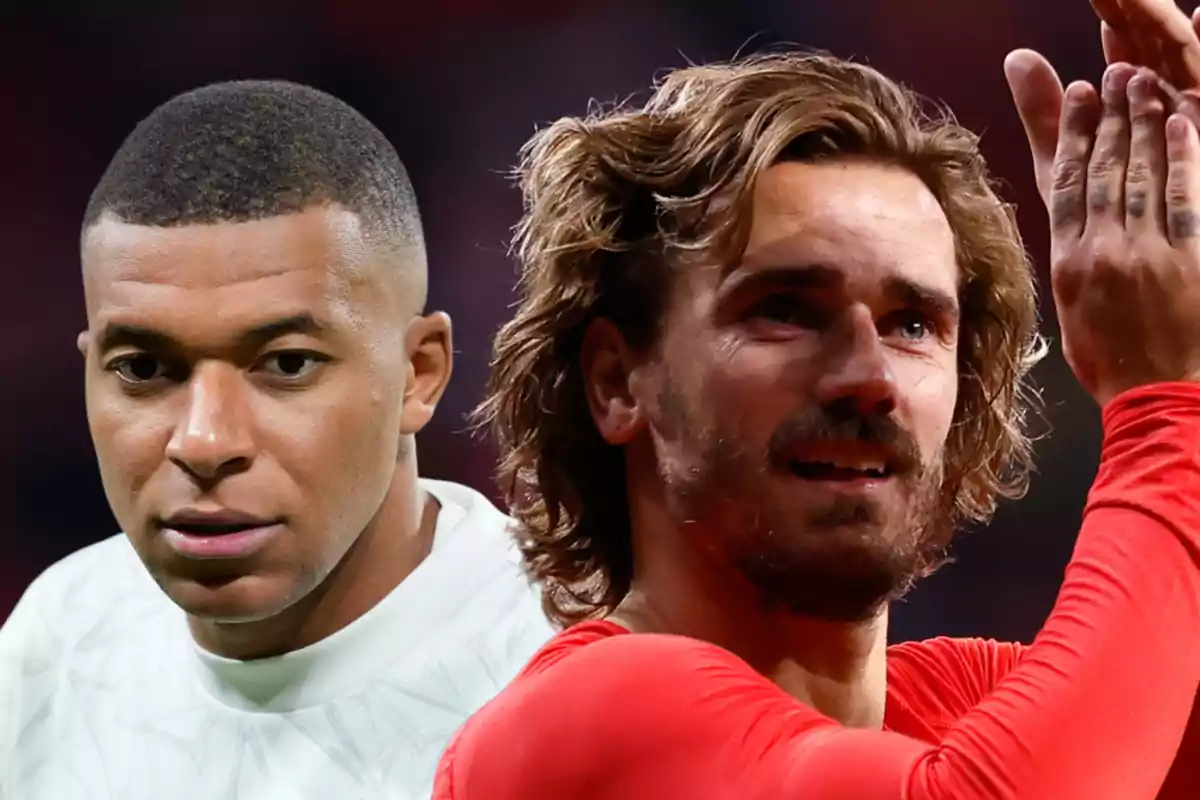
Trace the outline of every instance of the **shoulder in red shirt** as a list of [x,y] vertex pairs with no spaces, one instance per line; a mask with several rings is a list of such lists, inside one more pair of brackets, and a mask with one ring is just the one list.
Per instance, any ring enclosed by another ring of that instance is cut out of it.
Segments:
[[[573,797],[647,798],[672,796],[745,798],[774,796],[793,767],[790,744],[807,735],[819,743],[821,733],[841,729],[834,721],[793,699],[735,655],[711,644],[678,636],[634,635],[607,621],[578,624],[549,643],[506,691],[462,729],[448,750],[440,772],[438,800]],[[1019,657],[1020,646],[981,640],[941,639],[892,647],[889,652],[889,684],[886,729],[916,741],[894,743],[913,758],[922,750],[916,742],[936,743],[947,728],[986,695]],[[750,794],[752,782],[761,784],[762,795]]]
[[1200,677],[1200,448],[1200,387],[1191,384],[1148,387],[1123,394],[1105,409],[1105,451],[1073,557],[1054,611],[1034,644],[1027,648],[972,640],[941,639],[891,648],[885,731],[849,729],[793,699],[735,655],[714,645],[681,636],[630,634],[605,621],[580,625],[554,639],[513,683],[463,727],[442,759],[435,785],[435,800],[727,800],[928,800],[1127,800],[1200,797],[1193,765],[1175,759],[1200,751],[1192,710]]

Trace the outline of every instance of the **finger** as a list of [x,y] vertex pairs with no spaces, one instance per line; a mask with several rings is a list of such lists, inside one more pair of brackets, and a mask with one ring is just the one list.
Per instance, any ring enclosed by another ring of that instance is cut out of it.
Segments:
[[1200,230],[1200,215],[1197,210],[1200,203],[1200,138],[1194,125],[1177,113],[1168,118],[1166,129],[1166,147],[1168,168],[1165,194],[1168,238],[1174,247],[1196,248]]
[[1129,148],[1129,130],[1127,84],[1136,71],[1129,64],[1117,64],[1109,67],[1104,74],[1101,90],[1102,114],[1087,171],[1087,230],[1097,236],[1110,226],[1124,226],[1124,187]]
[[1122,63],[1142,64],[1135,47],[1126,34],[1120,34],[1106,22],[1101,21],[1101,40],[1106,64]]
[[[1139,43],[1118,0],[1090,0],[1094,11],[1101,21],[1101,37],[1107,65],[1121,62],[1141,65],[1156,66],[1147,62],[1147,55],[1139,51]],[[1114,44],[1116,52],[1111,52]]]
[[1184,91],[1178,90],[1168,82],[1154,73],[1147,73],[1156,79],[1159,96],[1165,100],[1165,113],[1179,113],[1190,119],[1194,125],[1200,126],[1200,89],[1192,89]]
[[1127,87],[1130,127],[1130,148],[1125,180],[1125,226],[1128,233],[1135,235],[1159,235],[1163,232],[1166,161],[1164,128],[1165,120],[1164,105],[1152,74],[1138,74],[1130,80]]
[[[1180,89],[1200,88],[1200,39],[1193,24],[1173,0],[1120,0],[1119,5],[1141,57],[1155,60],[1143,62]],[[1100,0],[1107,3],[1114,0]]]
[[[1053,163],[1048,194],[1048,201],[1053,247],[1056,251],[1071,247],[1083,233],[1087,218],[1086,206],[1087,168],[1100,115],[1100,104],[1095,89],[1088,83],[1080,81],[1071,84],[1065,92],[1056,152]],[[1056,252],[1052,257],[1052,264],[1059,260]]]
[[1054,160],[1063,101],[1063,89],[1060,79],[1051,64],[1041,55],[1031,50],[1015,50],[1007,56],[1004,63],[1005,75],[1029,144],[1038,188],[1044,203],[1048,198],[1051,170]]
[[1191,121],[1193,125],[1200,126],[1200,99],[1194,90],[1184,95],[1179,96],[1173,104],[1169,100],[1166,107],[1169,111],[1179,113]]

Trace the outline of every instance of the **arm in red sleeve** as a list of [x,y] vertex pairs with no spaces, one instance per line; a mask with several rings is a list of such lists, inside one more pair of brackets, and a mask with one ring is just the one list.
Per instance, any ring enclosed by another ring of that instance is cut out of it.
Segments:
[[937,637],[932,639],[900,643],[889,648],[887,654],[888,685],[886,727],[929,741],[940,741],[964,716],[995,690],[1001,680],[1010,673],[1028,648],[1023,644],[976,638]]
[[[889,727],[895,728],[913,716],[919,717],[921,726],[933,730],[939,739],[968,711],[993,692],[1001,680],[1013,669],[1028,647],[1020,644],[992,640],[938,638],[920,642],[906,642],[889,649]],[[1200,694],[1193,702],[1183,741],[1176,753],[1166,780],[1158,795],[1158,800],[1195,800],[1200,797]]]
[[1127,392],[1107,407],[1102,465],[1055,609],[1034,643],[992,693],[949,728],[939,745],[929,745],[893,733],[846,729],[795,702],[731,654],[711,645],[681,638],[627,635],[580,647],[546,669],[520,679],[461,731],[441,767],[438,799],[540,800],[559,797],[636,800],[665,797],[833,800],[1018,799],[1140,800],[1156,797],[1179,745],[1200,678],[1200,476],[1200,386],[1164,385]]

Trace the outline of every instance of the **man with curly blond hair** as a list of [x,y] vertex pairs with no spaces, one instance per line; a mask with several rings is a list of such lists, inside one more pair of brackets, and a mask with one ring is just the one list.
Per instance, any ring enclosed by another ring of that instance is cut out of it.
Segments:
[[[999,498],[1020,494],[1030,470],[1027,371],[1046,351],[1038,334],[1034,280],[1010,209],[995,194],[974,137],[871,68],[824,56],[781,54],[675,70],[644,105],[560,120],[533,138],[519,168],[526,210],[517,232],[522,304],[497,337],[493,380],[479,416],[499,436],[503,480],[527,565],[542,583],[548,612],[569,627],[455,737],[438,770],[437,800],[876,798],[1152,798],[1160,791],[1185,732],[1200,675],[1200,456],[1200,238],[1200,139],[1191,123],[1167,111],[1153,77],[1121,63],[1106,72],[1101,98],[1085,83],[1066,91],[1050,207],[1054,242],[1054,289],[1068,361],[1105,413],[1103,460],[1058,603],[1034,645],[944,639],[886,647],[888,604],[940,564],[958,523],[988,519]],[[1166,797],[1194,797],[1200,781],[1185,774],[1184,789]]]

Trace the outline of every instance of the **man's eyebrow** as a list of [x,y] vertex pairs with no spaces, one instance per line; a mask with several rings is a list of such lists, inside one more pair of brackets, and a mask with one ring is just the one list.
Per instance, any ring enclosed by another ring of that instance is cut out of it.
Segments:
[[251,328],[241,334],[238,338],[263,342],[291,334],[315,334],[324,331],[328,326],[317,319],[310,313],[301,313],[277,319]]
[[[725,294],[730,295],[750,289],[769,287],[804,289],[834,288],[844,283],[845,275],[835,268],[819,265],[773,267],[734,273],[727,280]],[[884,296],[906,306],[919,307],[933,314],[952,320],[957,320],[960,313],[958,298],[953,294],[919,283],[908,278],[893,275],[883,279],[882,284]]]
[[836,286],[844,281],[844,277],[838,270],[822,265],[808,265],[804,266],[782,266],[748,270],[737,270],[726,278],[725,294],[739,293],[750,288],[772,287],[806,289]]
[[[149,350],[182,349],[180,341],[168,333],[145,326],[120,323],[107,323],[102,329],[97,339],[97,346],[100,352],[106,352],[119,347],[126,346]],[[288,334],[316,334],[328,327],[308,312],[283,317],[254,326],[239,333],[236,337],[237,341],[249,344],[261,344]]]
[[960,315],[960,308],[957,296],[938,289],[921,284],[908,279],[892,276],[883,281],[884,293],[886,297],[893,298],[906,306],[921,308],[930,313],[948,320],[957,321]]

